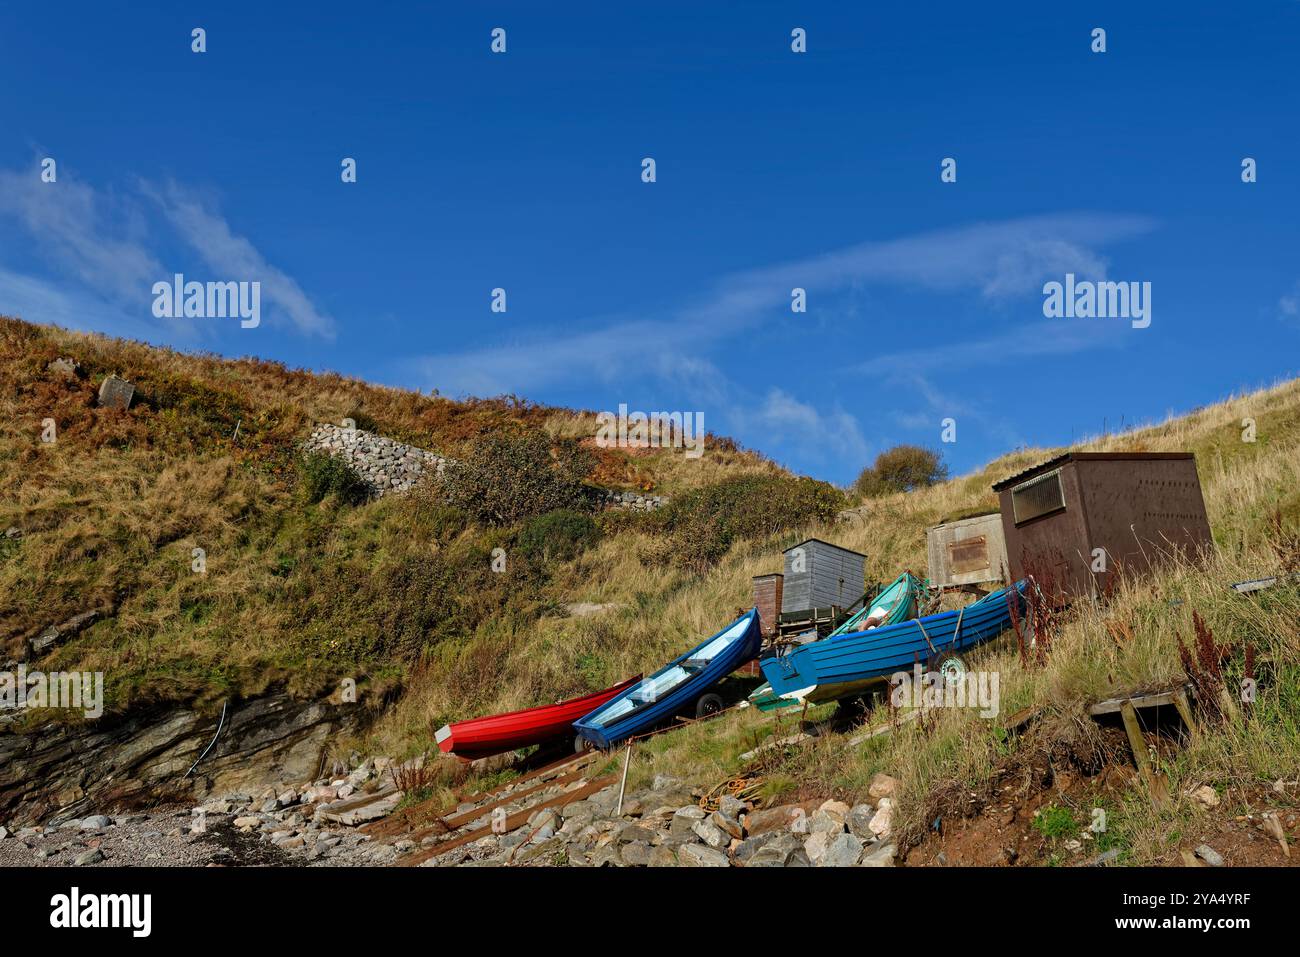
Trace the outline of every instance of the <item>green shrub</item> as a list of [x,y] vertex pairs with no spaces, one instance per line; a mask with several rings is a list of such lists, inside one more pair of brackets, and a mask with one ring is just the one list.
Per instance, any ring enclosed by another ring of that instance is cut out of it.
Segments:
[[933,485],[948,478],[948,467],[943,464],[939,453],[919,446],[909,445],[899,445],[880,453],[872,466],[865,468],[860,474],[854,485],[854,490],[861,496],[876,497]]
[[312,504],[318,503],[332,494],[345,504],[354,505],[364,503],[370,496],[371,490],[359,473],[341,459],[320,452],[312,452],[305,455],[300,462],[300,478],[307,501]]
[[674,563],[701,571],[720,560],[736,540],[743,538],[760,538],[799,528],[811,523],[830,521],[845,504],[842,493],[831,485],[807,477],[775,476],[744,476],[728,479],[690,491],[674,498],[655,514],[656,523],[670,536],[661,556]]
[[559,509],[526,519],[518,538],[518,547],[525,556],[535,559],[568,561],[596,542],[600,534],[596,522],[590,515],[567,509]]
[[537,515],[560,509],[581,510],[591,508],[591,495],[582,482],[592,466],[591,456],[574,442],[565,439],[552,448],[552,439],[543,430],[527,428],[497,431],[476,441],[459,460],[449,460],[444,469],[441,484],[449,504],[488,524],[509,525]]

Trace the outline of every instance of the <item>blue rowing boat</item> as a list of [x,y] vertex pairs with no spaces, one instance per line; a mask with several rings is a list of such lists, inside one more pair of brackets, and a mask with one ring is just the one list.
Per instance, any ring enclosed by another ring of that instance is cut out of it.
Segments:
[[761,659],[760,666],[776,696],[814,704],[856,695],[896,673],[910,669],[914,663],[965,650],[995,637],[1011,626],[1011,606],[1014,602],[1017,615],[1023,615],[1026,579],[1010,587],[992,593],[965,608],[859,632],[838,635],[792,649],[785,655]]
[[683,654],[660,670],[574,723],[577,733],[596,747],[606,749],[659,723],[689,710],[697,717],[717,708],[721,701],[708,693],[721,679],[757,655],[761,644],[761,627],[756,607],[700,645]]
[[[928,582],[924,583],[905,571],[870,602],[864,603],[863,607],[830,633],[829,638],[907,620],[914,617],[918,609],[918,602],[923,594],[928,594]],[[764,682],[749,695],[749,704],[767,712],[800,705],[800,700],[792,698],[784,698],[776,694],[769,683]]]

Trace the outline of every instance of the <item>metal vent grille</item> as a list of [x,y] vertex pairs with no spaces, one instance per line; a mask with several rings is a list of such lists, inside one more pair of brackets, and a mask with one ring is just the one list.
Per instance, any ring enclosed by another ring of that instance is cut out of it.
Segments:
[[1033,519],[1065,508],[1061,475],[1059,469],[1031,479],[1012,489],[1011,495],[1013,508],[1014,521],[1018,525]]

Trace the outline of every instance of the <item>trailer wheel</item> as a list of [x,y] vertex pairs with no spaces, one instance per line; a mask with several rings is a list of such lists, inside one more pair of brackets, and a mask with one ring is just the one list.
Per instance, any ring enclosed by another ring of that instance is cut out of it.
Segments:
[[577,734],[574,739],[573,748],[574,752],[580,754],[592,750],[592,743],[581,734]]
[[940,655],[935,669],[946,686],[955,687],[964,681],[969,669],[961,655],[950,652]]
[[697,701],[695,709],[695,716],[697,719],[704,718],[717,713],[723,710],[723,700],[719,695],[710,693],[702,696]]

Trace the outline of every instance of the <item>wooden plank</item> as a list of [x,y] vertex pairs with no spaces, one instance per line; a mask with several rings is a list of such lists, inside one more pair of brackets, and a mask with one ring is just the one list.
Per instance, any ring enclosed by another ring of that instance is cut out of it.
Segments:
[[1168,803],[1168,792],[1163,776],[1152,768],[1147,751],[1147,747],[1137,717],[1135,707],[1131,701],[1125,701],[1122,705],[1120,711],[1134,756],[1135,763],[1140,774],[1146,782],[1153,803],[1159,808]]
[[1013,732],[1018,731],[1022,728],[1030,723],[1039,716],[1041,709],[1030,706],[1019,710],[1008,717],[1003,723],[1003,728],[1008,731]]
[[[892,732],[895,724],[887,723],[851,737],[847,743],[851,746],[855,746],[867,740]],[[901,725],[917,719],[922,712],[918,709],[906,713],[899,718],[897,724]]]
[[1186,689],[1180,688],[1174,694],[1174,704],[1187,729],[1190,737],[1195,738],[1199,733],[1199,728],[1192,711]]
[[1109,699],[1096,703],[1089,708],[1089,714],[1094,715],[1121,712],[1126,705],[1136,708],[1143,708],[1175,705],[1175,699],[1176,691],[1162,692],[1126,698],[1119,698]]
[[[584,787],[522,810],[506,818],[504,830],[508,833],[526,824],[530,815],[540,810],[556,807],[563,807],[597,793],[615,782],[618,774],[610,774],[593,780]],[[487,825],[450,840],[411,854],[397,861],[397,866],[408,867],[418,866],[431,858],[477,840],[492,833],[491,825]]]

